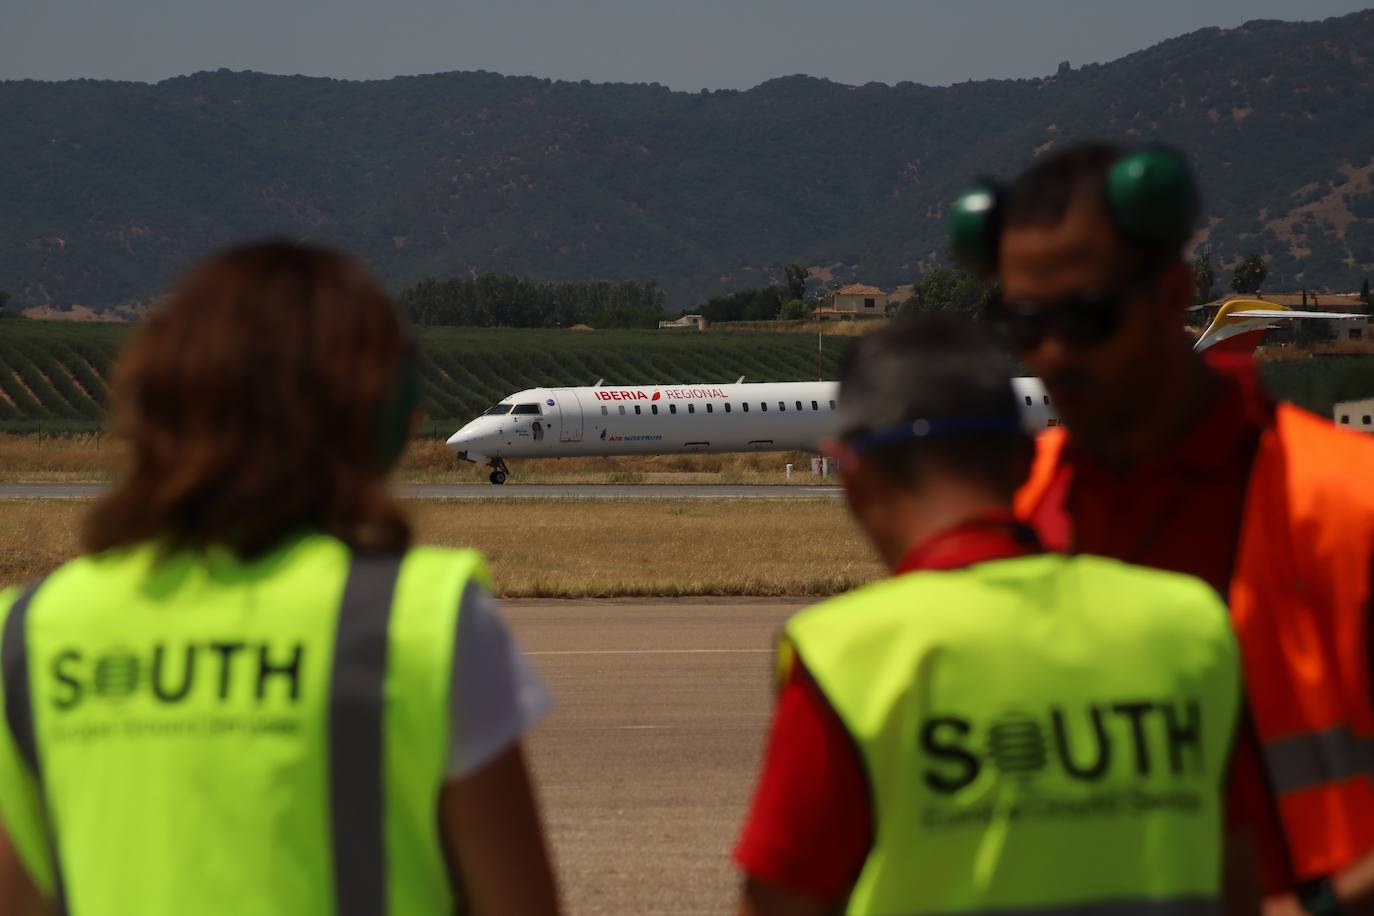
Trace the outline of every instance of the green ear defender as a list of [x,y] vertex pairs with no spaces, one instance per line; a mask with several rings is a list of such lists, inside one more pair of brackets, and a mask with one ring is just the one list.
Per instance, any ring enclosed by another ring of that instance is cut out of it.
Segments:
[[[1122,156],[1111,166],[1104,183],[1104,204],[1119,234],[1128,241],[1166,249],[1179,248],[1190,238],[1201,209],[1198,190],[1190,167],[1181,154],[1164,147],[1146,147]],[[994,181],[984,180],[962,193],[952,206],[948,221],[951,252],[956,263],[980,275],[990,275],[996,269],[1006,188]]]
[[1127,239],[1168,248],[1181,247],[1192,234],[1200,210],[1199,195],[1189,165],[1179,153],[1159,147],[1148,147],[1122,157],[1108,173],[1105,189],[1107,207],[1119,232]]
[[999,238],[1001,230],[1001,215],[1005,189],[994,180],[986,179],[980,181],[962,193],[956,200],[951,210],[948,221],[951,251],[955,262],[978,275],[989,275],[995,271]]
[[398,359],[395,378],[386,397],[380,405],[374,419],[373,441],[379,467],[389,470],[398,462],[405,449],[410,432],[411,419],[420,402],[420,381],[417,361],[412,354],[404,353]]

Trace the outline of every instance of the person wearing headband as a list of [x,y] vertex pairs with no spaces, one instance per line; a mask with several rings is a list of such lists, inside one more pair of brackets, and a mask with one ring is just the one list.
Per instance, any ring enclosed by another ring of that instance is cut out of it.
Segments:
[[1012,501],[1029,468],[1034,444],[1020,417],[1009,358],[979,326],[945,315],[897,321],[857,342],[842,368],[838,436],[826,449],[838,460],[850,513],[891,572],[890,578],[803,610],[786,624],[778,650],[779,693],[760,776],[734,859],[744,874],[741,914],[1055,912],[1212,912],[1222,904],[1222,785],[1241,692],[1236,648],[1221,602],[1203,581],[1100,559],[1047,553],[1012,513]]

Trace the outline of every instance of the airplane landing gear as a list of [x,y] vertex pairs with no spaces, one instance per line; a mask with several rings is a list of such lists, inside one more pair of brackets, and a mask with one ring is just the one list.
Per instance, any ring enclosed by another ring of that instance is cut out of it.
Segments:
[[492,458],[488,465],[493,469],[488,480],[494,485],[501,485],[505,483],[509,474],[509,470],[502,458]]
[[499,470],[493,470],[489,476],[490,482],[495,485],[501,485],[505,483],[507,478],[507,473]]

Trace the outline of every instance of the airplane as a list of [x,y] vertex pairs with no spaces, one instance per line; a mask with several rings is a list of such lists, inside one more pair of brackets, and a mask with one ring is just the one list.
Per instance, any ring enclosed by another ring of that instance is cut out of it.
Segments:
[[[743,376],[732,384],[711,384],[604,386],[604,379],[591,386],[527,389],[508,396],[454,433],[446,442],[460,460],[490,466],[489,482],[504,485],[510,472],[505,459],[816,450],[821,440],[834,434],[839,383],[834,381],[745,383]],[[1225,304],[1194,346],[1199,352],[1220,345],[1219,350],[1253,349],[1274,320],[1305,317],[1351,317],[1335,313],[1294,311],[1257,300],[1234,300]],[[1041,381],[1031,376],[1012,379],[1027,429],[1033,432],[1058,424],[1059,418]]]

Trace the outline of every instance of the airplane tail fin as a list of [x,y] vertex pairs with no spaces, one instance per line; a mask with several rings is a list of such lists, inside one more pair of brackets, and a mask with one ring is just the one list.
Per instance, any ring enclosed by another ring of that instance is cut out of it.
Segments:
[[1218,355],[1249,357],[1259,345],[1266,331],[1276,326],[1274,322],[1297,319],[1334,319],[1366,316],[1349,313],[1295,310],[1273,303],[1251,299],[1233,299],[1223,304],[1211,323],[1199,338],[1194,347],[1195,351],[1208,351],[1209,358]]

